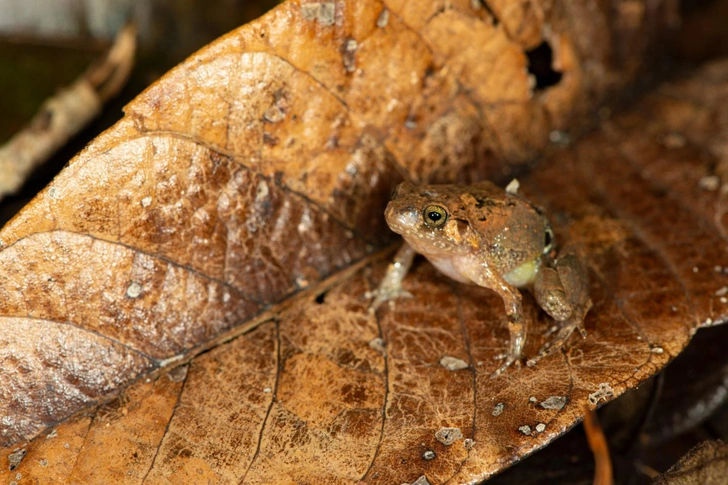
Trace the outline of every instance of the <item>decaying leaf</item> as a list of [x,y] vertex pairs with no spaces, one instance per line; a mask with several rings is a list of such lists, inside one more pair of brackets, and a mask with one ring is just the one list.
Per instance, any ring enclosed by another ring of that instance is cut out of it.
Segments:
[[725,483],[728,472],[728,448],[722,441],[705,441],[693,449],[664,474],[653,481],[653,485],[717,485]]
[[[35,436],[45,427],[66,419],[49,438],[36,438],[20,466],[28,476],[71,482],[370,483],[473,483],[490,476],[561,435],[580,419],[582,405],[608,401],[658,371],[683,348],[700,322],[723,320],[727,312],[711,297],[725,276],[711,270],[728,264],[712,206],[694,178],[704,168],[696,147],[666,147],[665,136],[678,130],[693,144],[705,142],[700,132],[662,115],[676,99],[681,113],[718,117],[728,84],[728,67],[717,63],[685,85],[675,85],[666,100],[649,98],[641,109],[610,122],[579,145],[556,150],[521,184],[524,192],[549,210],[560,238],[584,245],[592,272],[589,337],[529,368],[513,369],[494,381],[490,377],[509,338],[501,300],[492,292],[451,283],[421,263],[405,283],[414,297],[371,316],[364,295],[381,278],[392,239],[380,215],[392,187],[400,180],[468,180],[529,159],[545,148],[550,132],[567,128],[599,99],[633,79],[654,36],[672,20],[674,2],[658,2],[650,16],[634,15],[639,2],[611,11],[606,1],[595,10],[568,2],[536,2],[526,10],[464,2],[289,2],[197,53],[127,106],[125,119],[97,139],[0,233],[0,361],[1,443],[9,448]],[[544,42],[551,46],[558,84],[542,89],[529,73],[527,51]],[[526,308],[532,320],[526,354],[534,354],[549,323],[527,296]],[[149,374],[214,347],[179,370],[163,376]],[[692,99],[702,83],[715,83],[710,102]],[[437,433],[444,428],[458,428],[462,436],[444,443]],[[77,413],[116,393],[121,397],[86,414]],[[466,368],[439,365],[444,356],[468,363]]]

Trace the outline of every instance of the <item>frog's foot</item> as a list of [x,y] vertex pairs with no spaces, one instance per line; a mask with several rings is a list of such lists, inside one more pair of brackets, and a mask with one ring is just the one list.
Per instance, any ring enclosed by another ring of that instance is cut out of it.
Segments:
[[[542,346],[537,355],[527,361],[526,366],[531,367],[555,350],[562,348],[564,346],[575,330],[578,330],[583,338],[586,338],[587,333],[583,323],[584,318],[591,306],[591,301],[588,301],[585,309],[581,310],[573,317],[559,324],[554,338]],[[546,331],[547,336],[555,332],[553,327]]]
[[364,297],[368,299],[370,298],[374,298],[367,310],[371,313],[374,313],[382,303],[387,302],[392,309],[397,298],[413,298],[412,294],[402,288],[398,281],[394,283],[385,281],[376,290],[365,293]]
[[517,356],[513,356],[509,354],[504,354],[496,357],[497,360],[505,360],[498,369],[491,374],[491,378],[496,378],[500,375],[512,365],[515,365],[515,367],[520,368],[521,364],[520,358]]

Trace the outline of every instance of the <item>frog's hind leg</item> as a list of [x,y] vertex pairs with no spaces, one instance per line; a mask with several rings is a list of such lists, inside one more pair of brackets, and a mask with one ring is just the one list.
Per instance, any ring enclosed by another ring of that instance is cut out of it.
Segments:
[[[556,335],[540,349],[537,355],[527,361],[527,366],[532,366],[554,350],[562,348],[576,328],[586,338],[586,332],[583,321],[592,305],[591,300],[588,295],[588,274],[583,260],[575,249],[566,248],[556,262],[552,268],[546,267],[541,270],[534,285],[534,295],[540,306],[551,316],[556,320]],[[550,330],[547,334],[554,333]]]

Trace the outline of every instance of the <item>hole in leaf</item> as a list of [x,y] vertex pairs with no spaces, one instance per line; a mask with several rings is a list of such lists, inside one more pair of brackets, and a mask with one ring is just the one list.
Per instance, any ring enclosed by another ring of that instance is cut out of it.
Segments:
[[552,49],[546,41],[535,48],[526,52],[529,61],[528,70],[536,79],[535,91],[543,90],[551,86],[558,84],[562,77],[562,73],[554,70],[552,67],[553,55]]
[[479,2],[492,19],[492,22],[493,26],[498,26],[500,22],[499,18],[495,15],[495,13],[488,4],[486,0],[479,0]]
[[323,292],[316,296],[315,301],[318,304],[323,304],[325,301],[326,296],[326,292]]

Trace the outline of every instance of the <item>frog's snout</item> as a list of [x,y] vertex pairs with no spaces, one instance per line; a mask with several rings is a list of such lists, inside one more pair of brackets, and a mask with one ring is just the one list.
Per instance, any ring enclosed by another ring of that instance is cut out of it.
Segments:
[[395,232],[402,234],[413,229],[419,223],[419,212],[415,207],[411,206],[398,207],[394,204],[390,202],[385,211],[385,218],[390,228]]

